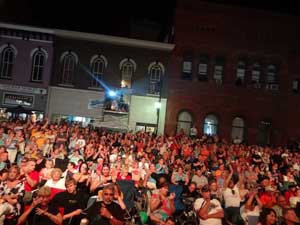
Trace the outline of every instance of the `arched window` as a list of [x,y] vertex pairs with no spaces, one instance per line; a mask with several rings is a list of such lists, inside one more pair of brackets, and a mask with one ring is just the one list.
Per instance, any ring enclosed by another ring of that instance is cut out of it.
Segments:
[[151,63],[148,69],[149,77],[149,91],[148,89],[149,94],[158,95],[160,94],[162,82],[162,77],[164,73],[164,68],[162,64],[157,62],[153,63]]
[[179,113],[177,123],[177,133],[179,133],[183,130],[186,135],[189,135],[191,127],[192,127],[192,116],[189,112],[185,111],[183,111]]
[[257,84],[261,83],[260,82],[261,71],[261,67],[259,63],[254,63],[252,67],[252,79],[251,77],[252,83]]
[[239,61],[237,67],[236,75],[237,81],[238,83],[236,84],[240,84],[244,83],[246,70],[246,63],[244,61],[240,60]]
[[135,62],[131,59],[125,59],[127,60],[122,60],[120,64],[121,74],[122,81],[121,82],[121,87],[131,88],[132,84],[132,78],[134,74],[136,67],[136,66]]
[[90,86],[96,88],[97,88],[101,87],[101,83],[98,81],[103,79],[104,70],[105,70],[107,63],[106,59],[102,56],[96,55],[98,56],[93,57],[91,61],[91,69],[93,76],[91,79],[91,81]]
[[12,72],[15,56],[15,52],[13,48],[9,46],[8,46],[2,50],[1,55],[1,65],[0,70],[1,68],[0,78],[3,79],[12,79]]
[[212,135],[216,135],[218,130],[218,120],[216,116],[212,114],[210,114],[206,116],[204,122],[204,128],[203,130],[204,134]]
[[64,53],[61,58],[62,72],[61,80],[60,81],[61,84],[69,85],[73,85],[73,82],[76,65],[78,61],[77,55],[74,53],[70,51],[69,51],[65,53]]
[[275,66],[273,65],[268,65],[267,68],[267,83],[269,84],[273,84],[277,82],[277,70]]
[[236,143],[241,142],[239,143],[243,142],[244,136],[244,120],[242,118],[238,117],[237,117],[233,119],[232,124],[232,130],[231,134],[232,140],[236,141]]
[[32,61],[32,66],[31,81],[36,82],[41,82],[43,78],[44,65],[45,65],[46,58],[44,52],[42,50],[38,50],[33,54]]
[[257,142],[258,144],[263,145],[270,144],[271,140],[271,128],[272,126],[271,121],[267,120],[262,120],[258,125]]

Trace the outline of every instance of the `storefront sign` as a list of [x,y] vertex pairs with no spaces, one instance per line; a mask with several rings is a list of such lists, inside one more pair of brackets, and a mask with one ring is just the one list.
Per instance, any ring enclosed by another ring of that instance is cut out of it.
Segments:
[[8,105],[20,105],[30,107],[32,107],[34,102],[34,96],[26,95],[22,95],[10,93],[4,93],[3,100],[3,104]]
[[43,88],[38,88],[22,86],[14,85],[0,84],[0,89],[2,90],[11,91],[27,93],[34,94],[43,94],[43,95],[47,94],[47,89]]
[[98,99],[90,99],[88,103],[88,109],[92,109],[101,108],[103,107],[104,101],[102,101]]

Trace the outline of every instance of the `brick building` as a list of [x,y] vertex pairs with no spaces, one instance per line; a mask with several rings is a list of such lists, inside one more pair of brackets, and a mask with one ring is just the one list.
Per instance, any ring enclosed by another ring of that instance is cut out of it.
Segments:
[[291,137],[300,138],[300,121],[298,117],[300,109],[299,82],[300,75],[297,69],[300,61],[299,42],[299,30],[294,29],[299,26],[300,18],[295,16],[285,15],[259,10],[228,6],[192,0],[178,1],[175,17],[175,37],[174,42],[176,46],[171,59],[170,76],[168,82],[168,100],[165,132],[171,134],[182,129],[188,134],[192,125],[198,128],[199,133],[216,134],[229,140],[236,138],[241,139],[249,143],[272,144],[284,143]]
[[[59,121],[62,119],[81,122],[85,125],[92,123],[94,126],[122,130],[131,130],[135,131],[143,129],[160,133],[164,132],[166,105],[167,100],[166,95],[166,80],[168,76],[168,64],[174,45],[172,44],[164,43],[112,36],[96,34],[54,29],[55,39],[55,50],[53,62],[53,72],[49,89],[49,96],[47,112],[52,121]],[[160,110],[155,108],[155,103],[160,103]],[[115,96],[110,94],[115,93]]]
[[0,110],[3,114],[6,109],[21,106],[28,110],[35,111],[39,115],[43,115],[46,109],[47,104],[48,88],[50,80],[52,63],[53,49],[53,36],[51,30],[31,27],[27,26],[21,26],[12,24],[0,23]]

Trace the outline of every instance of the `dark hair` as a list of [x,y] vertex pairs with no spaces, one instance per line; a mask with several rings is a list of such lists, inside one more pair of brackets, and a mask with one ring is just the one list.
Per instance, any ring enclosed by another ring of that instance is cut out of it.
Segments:
[[165,182],[159,183],[158,186],[159,189],[165,187],[169,187],[169,184],[166,180]]
[[273,212],[275,215],[276,217],[276,213],[274,209],[270,208],[263,208],[263,209],[260,213],[259,217],[259,221],[262,225],[266,225],[267,223],[266,218],[267,220],[267,216]]

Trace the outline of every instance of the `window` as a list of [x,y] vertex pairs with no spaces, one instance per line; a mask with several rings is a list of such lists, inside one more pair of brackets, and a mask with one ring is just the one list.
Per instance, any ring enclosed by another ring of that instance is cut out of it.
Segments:
[[260,82],[261,71],[261,67],[259,63],[254,63],[252,67],[252,83],[257,84],[261,83]]
[[189,135],[191,127],[192,127],[192,116],[189,112],[185,111],[183,111],[179,113],[177,123],[177,133],[179,133],[183,131],[186,135]]
[[222,83],[223,78],[224,74],[224,66],[225,62],[224,58],[220,57],[217,57],[215,61],[214,69],[213,74],[213,79],[217,81],[218,83]]
[[261,120],[258,126],[257,141],[257,143],[261,145],[265,145],[270,144],[271,134],[271,122],[268,120]]
[[42,81],[45,62],[46,57],[45,56],[44,52],[40,49],[34,52],[32,59],[32,68],[31,81],[36,82],[40,82]]
[[91,69],[93,76],[91,79],[90,87],[96,88],[100,88],[101,87],[101,83],[99,81],[103,79],[104,70],[105,70],[107,63],[107,61],[105,57],[100,55],[95,55],[97,56],[92,57],[91,62]]
[[157,62],[153,63],[151,63],[148,69],[149,77],[150,77],[149,86],[149,91],[148,89],[149,94],[158,95],[159,95],[162,87],[161,88],[162,82],[162,77],[164,73],[164,68],[162,64]]
[[127,58],[129,59],[122,60],[120,64],[121,74],[122,79],[121,83],[121,87],[126,88],[131,88],[132,84],[132,78],[136,68],[136,66],[135,62],[131,59]]
[[275,66],[273,65],[268,65],[267,68],[267,84],[273,84],[277,82],[277,70]]
[[74,52],[68,51],[63,54],[61,58],[62,72],[60,83],[66,85],[73,85],[73,82],[76,65],[78,61],[78,57],[77,56]]
[[236,84],[239,85],[243,84],[245,79],[246,67],[246,63],[244,61],[240,60],[238,63],[237,67],[236,76]]
[[201,81],[207,81],[208,79],[208,63],[209,61],[208,56],[201,56],[199,61],[198,68],[198,80]]
[[232,122],[232,129],[231,136],[234,143],[238,144],[242,142],[243,142],[244,136],[244,120],[242,118],[238,117],[236,117]]
[[203,130],[204,134],[212,135],[216,135],[217,134],[218,124],[218,120],[216,116],[212,114],[210,114],[206,116],[204,122],[204,128]]
[[294,94],[299,94],[299,83],[300,79],[297,79],[293,80],[292,86],[292,90]]
[[192,79],[192,58],[190,57],[185,57],[182,63],[182,76],[181,74],[182,79],[188,79],[186,80]]
[[9,46],[8,46],[2,50],[1,55],[1,71],[0,78],[3,79],[12,79],[12,72],[15,56],[15,52],[13,48]]

